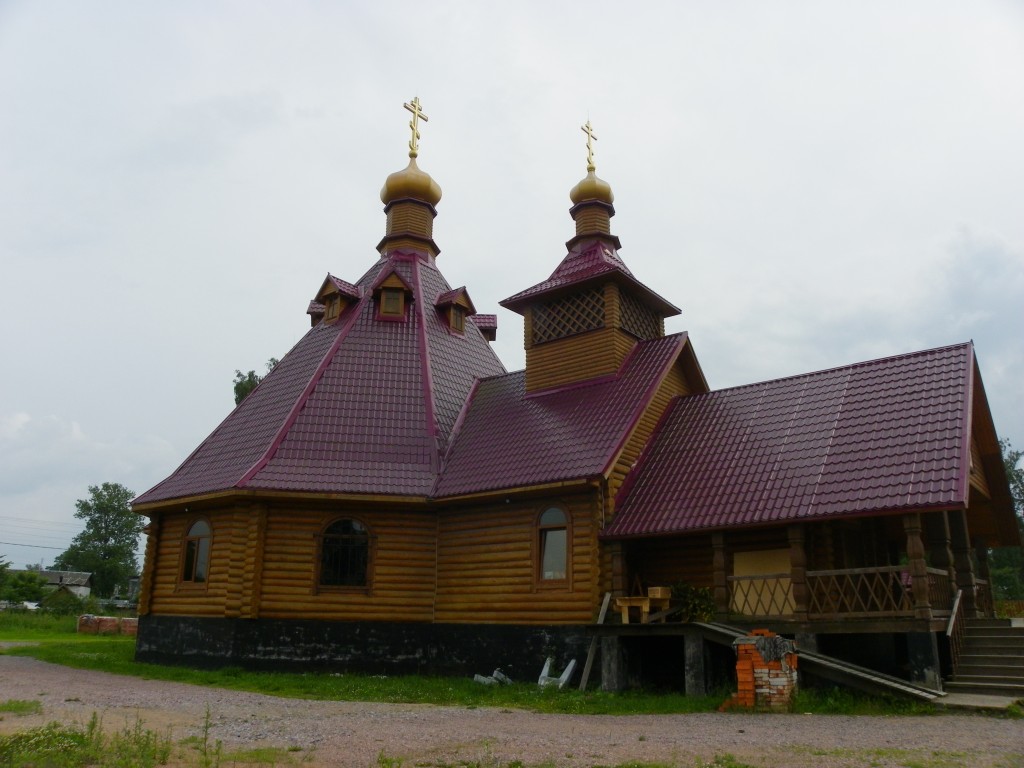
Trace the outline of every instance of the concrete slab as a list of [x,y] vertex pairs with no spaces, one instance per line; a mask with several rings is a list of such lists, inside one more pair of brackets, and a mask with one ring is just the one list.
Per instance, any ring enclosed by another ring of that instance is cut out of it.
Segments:
[[1013,704],[1022,700],[1014,697],[1006,696],[959,693],[950,693],[934,702],[937,706],[954,709],[1004,711]]

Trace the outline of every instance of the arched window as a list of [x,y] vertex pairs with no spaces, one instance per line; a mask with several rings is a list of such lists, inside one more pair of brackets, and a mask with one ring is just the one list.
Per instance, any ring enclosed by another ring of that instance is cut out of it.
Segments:
[[208,578],[210,554],[211,530],[209,523],[203,519],[195,521],[186,533],[183,564],[181,580],[185,583],[196,584],[205,584]]
[[367,528],[357,520],[345,518],[335,521],[322,533],[320,557],[319,585],[325,587],[360,587],[367,586],[369,558],[369,534]]
[[551,507],[541,514],[538,521],[539,549],[539,579],[543,581],[552,581],[565,580],[567,576],[568,554],[568,535],[567,518],[565,512],[557,507]]

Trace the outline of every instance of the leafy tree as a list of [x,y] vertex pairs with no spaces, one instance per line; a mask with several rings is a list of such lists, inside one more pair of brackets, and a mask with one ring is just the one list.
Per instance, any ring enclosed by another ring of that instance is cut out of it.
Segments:
[[130,504],[134,492],[117,483],[104,483],[100,486],[89,486],[90,498],[77,500],[75,517],[85,521],[85,529],[74,538],[69,548],[54,561],[53,569],[92,572],[92,590],[101,597],[110,597],[117,589],[126,590],[129,579],[138,574],[138,565],[135,555],[139,537],[144,527],[143,518],[131,511]]
[[2,594],[7,577],[7,573],[9,568],[9,563],[0,555],[0,600],[4,600]]
[[[259,384],[265,378],[266,374],[262,376],[256,374],[255,370],[251,370],[245,374],[236,369],[234,381],[234,396],[236,405],[240,404]],[[275,358],[270,358],[266,364],[267,375],[278,364],[279,360]]]
[[21,571],[14,573],[8,573],[0,589],[0,600],[18,603],[25,601],[38,602],[43,599],[46,581],[39,573],[31,571]]
[[[993,548],[990,563],[990,570],[996,599],[1024,600],[1024,551],[1018,547]],[[1024,461],[1024,451],[1014,450],[1008,440],[1002,440],[1001,445],[1004,463],[1019,527],[1024,539]]]

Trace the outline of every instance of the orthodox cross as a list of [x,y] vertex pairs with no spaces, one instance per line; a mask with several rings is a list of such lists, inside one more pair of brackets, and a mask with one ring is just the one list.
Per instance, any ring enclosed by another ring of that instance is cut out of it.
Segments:
[[413,117],[409,124],[412,133],[412,137],[409,143],[410,152],[409,155],[412,159],[418,156],[418,142],[420,135],[418,125],[420,119],[427,123],[429,119],[428,116],[422,112],[419,99],[416,96],[411,103],[404,103],[404,108],[412,113]]
[[595,170],[593,151],[593,141],[598,138],[593,132],[589,118],[585,125],[581,126],[581,130],[587,134],[587,159],[588,163],[587,167],[588,173]]

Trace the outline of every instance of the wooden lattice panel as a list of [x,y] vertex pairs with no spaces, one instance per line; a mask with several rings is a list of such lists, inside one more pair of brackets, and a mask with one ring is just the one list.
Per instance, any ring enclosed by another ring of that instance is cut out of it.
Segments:
[[748,616],[779,616],[788,615],[793,612],[793,603],[791,591],[791,579],[789,574],[767,574],[755,576],[731,576],[727,578],[730,588],[730,613]]
[[899,616],[913,615],[913,602],[909,574],[902,566],[887,567],[838,570],[808,571],[806,575],[809,595],[809,615],[817,618]]
[[534,308],[532,321],[533,335],[533,343],[537,344],[604,327],[605,304],[603,290],[596,288],[543,305]]
[[620,297],[622,329],[641,339],[647,339],[658,338],[662,335],[660,319],[640,302],[628,293],[622,292]]

